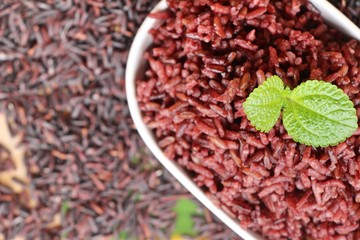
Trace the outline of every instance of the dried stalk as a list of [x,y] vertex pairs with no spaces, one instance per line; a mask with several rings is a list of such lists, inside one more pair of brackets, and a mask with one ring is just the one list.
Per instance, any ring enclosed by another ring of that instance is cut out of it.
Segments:
[[24,161],[24,156],[25,152],[23,148],[19,146],[23,135],[18,134],[17,136],[12,136],[9,127],[7,123],[7,119],[5,115],[0,113],[0,144],[9,151],[10,155],[15,167],[15,169],[8,170],[0,173],[0,184],[5,186],[11,189],[15,193],[21,193],[24,189],[24,184],[29,184],[29,179],[27,174],[27,170]]

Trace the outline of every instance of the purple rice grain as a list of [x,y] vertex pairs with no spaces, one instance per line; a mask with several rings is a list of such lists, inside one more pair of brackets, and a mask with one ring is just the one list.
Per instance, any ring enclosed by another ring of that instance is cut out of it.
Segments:
[[[305,0],[242,1],[180,0],[168,0],[169,9],[162,25],[150,31],[154,39],[153,45],[145,55],[150,63],[146,76],[138,81],[138,100],[147,122],[165,122],[152,127],[161,145],[165,145],[165,154],[188,171],[196,183],[206,191],[222,209],[238,220],[241,225],[257,232],[270,239],[360,239],[360,234],[358,210],[360,206],[360,183],[358,163],[360,139],[356,133],[338,146],[314,149],[294,142],[286,132],[280,120],[268,134],[260,133],[247,121],[242,105],[249,93],[268,77],[275,74],[281,76],[287,86],[294,87],[306,79],[315,78],[331,82],[344,90],[360,113],[359,83],[360,43],[348,38],[325,24],[313,6]],[[337,1],[338,6],[357,23],[360,16],[358,1]],[[147,110],[155,102],[161,106],[159,111]],[[171,70],[172,62],[182,65],[176,72]],[[180,113],[190,113],[194,117],[179,119]],[[172,77],[178,80],[171,83],[172,88],[166,87]],[[171,106],[182,106],[172,111]],[[151,93],[142,91],[151,87]],[[162,100],[151,96],[164,96]]]
[[[137,29],[146,15],[158,1],[145,0],[87,1],[78,0],[52,1],[2,0],[0,4],[0,112],[6,112],[11,131],[24,134],[24,146],[27,150],[26,160],[31,181],[31,191],[16,195],[7,188],[0,186],[0,239],[14,239],[21,236],[27,239],[118,239],[120,234],[125,234],[130,239],[166,239],[170,237],[176,217],[172,209],[179,198],[192,198],[169,173],[163,169],[146,148],[134,128],[126,102],[124,72],[129,48]],[[198,206],[209,218],[197,218],[199,237],[207,238],[218,235],[217,239],[230,239],[235,235],[202,207]],[[47,225],[61,213],[61,223],[53,227]],[[33,198],[37,200],[36,208],[29,208],[28,201]],[[168,85],[169,89],[179,81],[174,77],[174,82]],[[156,104],[148,109],[155,112],[158,108]],[[217,228],[206,228],[208,222]],[[163,146],[173,141],[167,138]],[[8,165],[1,163],[1,171]],[[157,96],[150,99],[161,99],[162,95]]]

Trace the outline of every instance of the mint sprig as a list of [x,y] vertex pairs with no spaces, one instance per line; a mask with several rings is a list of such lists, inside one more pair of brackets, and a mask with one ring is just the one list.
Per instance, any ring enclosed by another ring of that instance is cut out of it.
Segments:
[[283,108],[283,124],[289,135],[297,142],[315,147],[323,147],[336,145],[352,135],[354,131],[358,128],[358,120],[354,106],[352,102],[346,94],[338,87],[327,82],[316,80],[309,80],[301,84],[291,91],[289,88],[285,88],[283,82],[279,76],[272,76],[252,92],[243,104],[244,110],[252,125],[258,130],[264,132],[268,132],[274,126],[280,115]]
[[281,110],[284,104],[284,99],[283,95],[284,91],[284,86],[283,82],[280,77],[276,76],[272,76],[252,92],[243,105],[248,118],[251,122],[256,128],[256,129],[264,132],[268,132],[274,126],[280,115]]
[[172,234],[174,240],[176,236],[188,235],[189,236],[194,236],[198,235],[198,231],[194,228],[195,224],[195,222],[192,217],[198,214],[198,210],[197,206],[193,200],[185,198],[180,198],[182,199],[177,200],[176,205],[173,210],[176,214],[175,225]]

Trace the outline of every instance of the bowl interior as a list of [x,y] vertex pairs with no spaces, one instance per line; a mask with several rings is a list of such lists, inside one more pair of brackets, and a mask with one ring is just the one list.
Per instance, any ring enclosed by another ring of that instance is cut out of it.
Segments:
[[[188,176],[181,167],[180,167],[173,161],[167,158],[159,147],[153,134],[147,127],[143,121],[141,113],[136,97],[136,80],[143,77],[146,63],[144,57],[144,53],[151,44],[152,40],[151,36],[148,32],[152,28],[162,23],[158,20],[147,17],[139,29],[135,37],[129,53],[126,71],[126,91],[128,104],[133,121],[141,137],[147,146],[154,155],[171,174],[190,192],[205,206],[224,223],[242,238],[249,240],[261,239],[261,237],[250,231],[243,229],[236,220],[231,218],[220,208],[213,203],[210,199]],[[167,8],[166,1],[162,0],[156,6],[153,11],[163,10]]]

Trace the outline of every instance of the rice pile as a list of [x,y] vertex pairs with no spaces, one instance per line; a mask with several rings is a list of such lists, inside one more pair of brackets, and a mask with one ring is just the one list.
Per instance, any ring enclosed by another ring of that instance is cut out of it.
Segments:
[[354,40],[350,40],[326,25],[312,6],[305,0],[280,0],[276,1],[262,0],[221,0],[217,1],[203,0],[168,0],[170,10],[153,14],[155,18],[166,19],[162,26],[151,31],[155,42],[146,54],[149,64],[145,78],[137,83],[138,100],[146,123],[154,132],[166,155],[185,168],[196,183],[212,196],[215,202],[231,216],[238,219],[242,226],[260,233],[270,239],[360,239],[359,219],[360,215],[360,173],[359,130],[344,142],[334,147],[314,149],[294,142],[287,134],[280,120],[268,134],[260,133],[251,126],[244,113],[242,105],[249,93],[268,77],[278,74],[287,86],[294,87],[306,79],[321,79],[332,83],[343,89],[353,102],[360,116],[360,96],[359,92],[360,74],[360,44]]
[[[100,1],[66,0],[0,0],[0,240],[120,240],[171,239],[177,216],[173,209],[181,198],[193,199],[167,171],[162,170],[159,162],[151,155],[134,128],[126,101],[124,73],[129,49],[139,26],[158,0],[104,0]],[[205,239],[211,236],[211,240],[230,240],[235,235],[203,207],[199,206],[199,214],[192,217],[195,225],[190,225],[199,238]],[[22,146],[26,153],[24,158],[27,168],[20,168],[14,164],[7,145],[1,145],[8,140],[5,130],[8,126],[14,135],[23,136]],[[3,180],[15,172],[22,176],[29,173],[29,187],[20,183],[23,178],[16,177],[15,186],[23,186],[24,190],[19,194],[4,186]],[[1,124],[5,113],[9,124]]]

